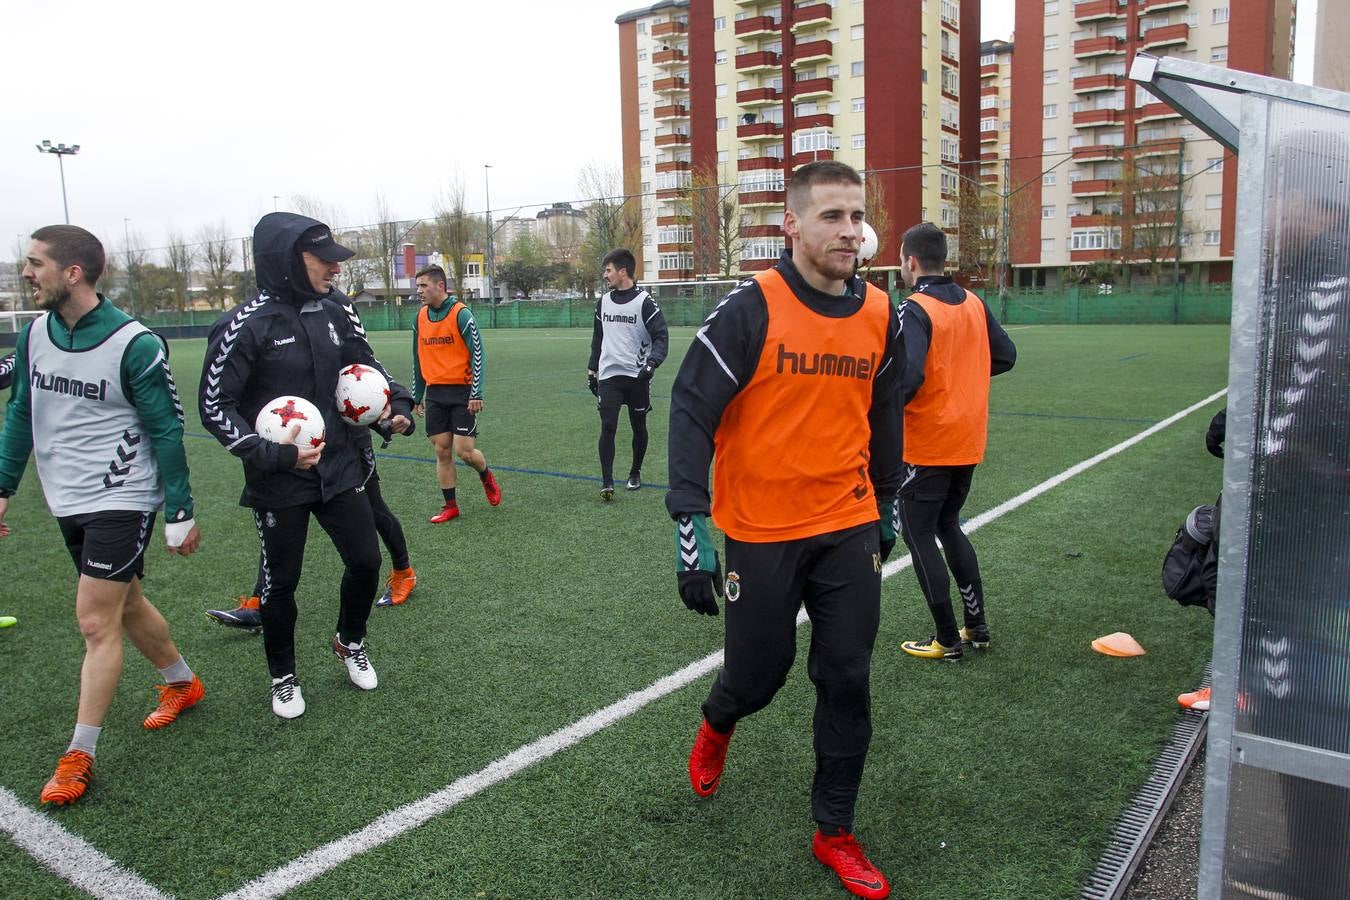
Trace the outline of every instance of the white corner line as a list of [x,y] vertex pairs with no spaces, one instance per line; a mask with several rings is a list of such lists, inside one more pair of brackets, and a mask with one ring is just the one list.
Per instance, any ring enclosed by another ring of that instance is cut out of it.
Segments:
[[98,898],[135,898],[139,900],[169,900],[165,894],[82,839],[68,831],[51,817],[28,807],[11,791],[0,787],[0,832],[7,834],[12,842],[43,866],[76,887]]

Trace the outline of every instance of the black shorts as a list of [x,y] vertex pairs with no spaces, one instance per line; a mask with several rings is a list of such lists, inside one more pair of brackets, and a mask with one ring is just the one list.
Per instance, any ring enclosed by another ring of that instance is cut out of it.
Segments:
[[457,436],[472,437],[477,435],[476,415],[468,409],[470,385],[436,385],[428,388],[428,395],[426,399],[426,431],[429,436],[447,433],[452,433]]
[[956,503],[958,507],[963,504],[971,488],[975,465],[951,466],[934,466],[916,465],[905,462],[903,466],[903,482],[899,492],[900,496],[910,500],[933,501],[943,500]]
[[144,554],[153,530],[155,513],[140,511],[105,511],[57,518],[68,550],[80,574],[103,580],[130,582],[132,577],[144,577]]
[[629,376],[613,376],[600,381],[598,385],[597,408],[603,410],[609,409],[617,411],[622,405],[627,405],[632,413],[645,413],[651,410],[650,379],[644,380]]

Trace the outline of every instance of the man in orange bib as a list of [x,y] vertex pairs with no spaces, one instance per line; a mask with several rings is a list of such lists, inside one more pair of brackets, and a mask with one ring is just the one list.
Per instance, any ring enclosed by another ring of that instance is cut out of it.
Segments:
[[503,494],[480,449],[476,448],[477,418],[483,407],[484,354],[482,343],[471,309],[457,299],[449,298],[444,269],[432,264],[416,272],[417,295],[426,304],[419,309],[413,331],[413,396],[415,414],[426,417],[426,431],[436,451],[438,480],[443,496],[443,508],[428,520],[437,525],[460,516],[456,495],[456,457],[478,472],[489,505],[499,506]]
[[[1016,347],[982,300],[943,275],[947,254],[946,234],[931,222],[912,226],[901,239],[901,275],[913,292],[902,308],[907,365],[904,376],[904,479],[900,491],[900,517],[904,539],[911,552],[917,578],[935,621],[936,633],[927,640],[904,642],[901,649],[914,657],[952,661],[961,659],[965,643],[982,650],[991,644],[985,617],[983,589],[975,551],[959,525],[961,509],[969,492],[975,467],[983,458],[986,447],[990,378],[1012,369],[1016,359]],[[957,630],[949,593],[948,566],[955,577],[962,597],[965,627]],[[946,560],[936,544],[940,538]]]
[[[730,738],[738,721],[766,706],[784,683],[795,656],[796,617],[803,604],[813,626],[808,672],[817,689],[814,734],[816,769],[812,788],[813,852],[853,895],[885,898],[890,887],[852,835],[854,809],[870,738],[870,659],[879,621],[881,566],[896,541],[878,507],[892,508],[900,477],[901,442],[899,377],[904,364],[899,315],[883,292],[854,276],[865,206],[861,179],[852,168],[832,161],[806,164],[790,180],[783,229],[794,245],[774,267],[739,285],[710,313],[685,357],[672,389],[667,507],[677,524],[677,575],[682,601],[697,613],[717,615],[715,592],[726,596],[724,664],[702,708],[704,716],[688,760],[693,791],[707,797],[718,789]],[[724,582],[707,523],[708,511],[726,535],[727,572]],[[715,463],[712,503],[708,484],[709,463]]]

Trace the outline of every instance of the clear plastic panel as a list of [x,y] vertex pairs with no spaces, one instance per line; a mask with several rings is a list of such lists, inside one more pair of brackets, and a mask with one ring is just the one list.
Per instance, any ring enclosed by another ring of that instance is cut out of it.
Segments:
[[[1350,754],[1350,114],[1272,98],[1267,123],[1261,258],[1238,263],[1261,266],[1261,333],[1257,341],[1249,527],[1235,731]],[[1350,868],[1349,838],[1341,865]],[[1239,229],[1258,225],[1240,221]]]
[[1286,897],[1302,900],[1346,900],[1350,893],[1350,791],[1318,782],[1237,764],[1231,769],[1230,818],[1221,897],[1227,898]]

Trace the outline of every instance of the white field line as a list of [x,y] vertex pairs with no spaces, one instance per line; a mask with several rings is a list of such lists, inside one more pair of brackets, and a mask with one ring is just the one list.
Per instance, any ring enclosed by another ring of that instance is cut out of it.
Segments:
[[[365,827],[318,848],[241,886],[221,900],[258,900],[277,897],[315,879],[356,856],[376,848],[446,812],[475,795],[572,746],[717,669],[722,663],[722,651],[716,651],[588,716],[524,746],[431,795],[385,813]],[[12,794],[0,788],[0,829],[9,833],[16,844],[61,877],[99,898],[143,897],[158,898],[165,896],[47,818],[24,808]],[[1013,511],[1073,477],[1118,454],[1225,395],[1221,390],[1093,457],[1079,463],[990,510],[967,521],[963,527],[968,534]],[[910,555],[888,562],[883,568],[883,579],[892,576],[911,565]],[[806,621],[804,609],[797,617],[798,625]]]
[[101,898],[133,898],[149,900],[167,900],[166,895],[80,838],[66,830],[52,818],[29,808],[12,792],[0,787],[0,832],[5,832],[15,844],[56,875],[94,896]]

